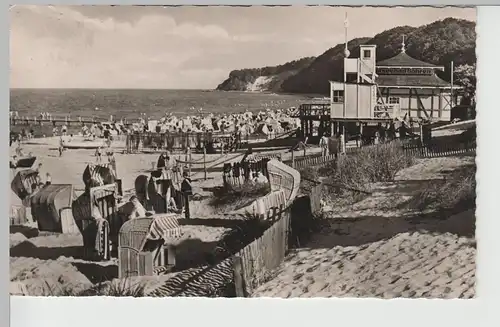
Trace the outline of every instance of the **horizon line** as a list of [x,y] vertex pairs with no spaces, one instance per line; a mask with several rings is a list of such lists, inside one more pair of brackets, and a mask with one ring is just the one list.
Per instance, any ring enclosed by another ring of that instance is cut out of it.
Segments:
[[194,88],[193,89],[187,88],[149,88],[139,87],[135,88],[127,87],[106,87],[102,88],[94,87],[9,87],[9,90],[177,90],[190,91],[188,90],[197,91],[216,91],[216,89],[212,89]]

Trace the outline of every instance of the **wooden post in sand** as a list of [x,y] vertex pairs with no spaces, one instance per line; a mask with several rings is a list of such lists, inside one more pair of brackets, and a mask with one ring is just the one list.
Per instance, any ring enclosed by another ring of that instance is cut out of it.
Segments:
[[206,149],[204,144],[203,146],[203,162],[204,176],[204,180],[208,179],[207,178],[207,174],[206,159]]
[[243,272],[242,258],[238,255],[234,255],[232,258],[233,274],[233,281],[234,279],[236,297],[246,297],[245,286],[245,284]]
[[191,176],[191,171],[192,165],[191,161],[192,157],[191,149],[192,148],[188,147],[188,151],[189,165],[188,163],[189,167],[188,165],[189,172],[189,176]]

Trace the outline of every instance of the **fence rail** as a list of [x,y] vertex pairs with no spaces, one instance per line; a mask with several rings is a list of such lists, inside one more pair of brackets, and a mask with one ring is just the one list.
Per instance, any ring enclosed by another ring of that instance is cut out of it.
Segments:
[[147,132],[145,133],[133,133],[127,135],[126,144],[126,148],[128,153],[140,152],[146,150],[167,150],[171,151],[180,149],[185,150],[188,148],[197,148],[202,149],[204,144],[213,144],[214,142],[221,141],[227,144],[231,144],[237,147],[241,142],[241,137],[238,135],[231,135],[227,133],[202,133],[182,132],[172,133],[168,132],[162,133]]
[[320,166],[324,165],[335,160],[338,157],[335,155],[329,155],[327,156],[319,156],[301,157],[303,158],[296,160],[293,164],[290,159],[290,161],[285,161],[285,163],[295,168],[296,169],[302,169],[307,167]]
[[10,117],[9,119],[11,125],[20,125],[41,124],[39,125],[46,124],[54,124],[61,123],[69,125],[72,124],[91,124],[105,122],[108,120],[102,118],[96,117],[81,117],[77,118],[68,116],[52,116],[49,118],[42,118],[34,116],[30,117],[25,116],[21,117]]
[[[258,172],[267,178],[269,178],[267,170],[267,162],[272,159],[280,159],[280,154],[260,154],[259,156],[255,156],[253,161],[243,163],[239,162],[227,163],[223,169],[223,178],[225,185],[240,186],[249,180],[253,178],[254,174]],[[296,169],[301,169],[309,167],[320,166],[324,165],[335,160],[338,156],[334,155],[323,156],[320,154],[313,154],[306,156],[302,156],[296,159],[283,160],[282,162]]]
[[423,158],[430,158],[450,156],[458,155],[463,154],[475,154],[476,150],[476,144],[445,144],[441,145],[432,145],[428,146],[416,145],[403,145],[403,150],[408,153],[415,156]]

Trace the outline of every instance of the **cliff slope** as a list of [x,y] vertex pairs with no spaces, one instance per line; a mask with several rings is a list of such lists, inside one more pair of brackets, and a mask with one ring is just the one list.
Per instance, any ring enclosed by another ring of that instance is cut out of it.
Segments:
[[[476,35],[474,22],[452,18],[447,18],[424,26],[416,27],[404,26],[396,27],[378,34],[372,38],[365,37],[349,40],[348,45],[352,57],[359,57],[359,44],[372,44],[377,45],[377,61],[383,60],[396,55],[401,51],[402,36],[405,35],[406,43],[406,52],[416,59],[439,65],[445,66],[446,70],[441,77],[448,81],[450,62],[453,60],[456,67],[465,64],[473,65],[476,61],[475,48]],[[278,66],[261,68],[236,70],[231,72],[228,79],[218,86],[216,90],[261,91],[313,94],[329,94],[329,80],[343,80],[343,70],[344,44],[342,43],[325,51],[321,56],[305,58]]]
[[281,91],[281,85],[283,81],[297,73],[302,69],[308,66],[316,58],[312,57],[307,57],[301,59],[289,62],[282,65],[274,66],[270,66],[262,68],[254,68],[237,70],[231,71],[228,78],[215,88],[222,91],[273,91],[277,92]]

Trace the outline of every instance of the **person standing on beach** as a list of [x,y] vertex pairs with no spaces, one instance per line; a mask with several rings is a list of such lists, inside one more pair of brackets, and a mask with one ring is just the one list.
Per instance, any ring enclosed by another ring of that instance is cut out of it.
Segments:
[[164,151],[159,157],[157,163],[157,169],[164,169],[166,167],[167,155]]
[[13,146],[11,145],[16,142],[17,136],[17,134],[11,131],[10,133],[9,142],[9,146]]
[[181,184],[181,191],[183,195],[185,210],[185,218],[188,219],[190,218],[190,212],[189,203],[190,197],[193,193],[192,192],[192,184],[191,186],[192,181],[189,176],[187,172],[183,172],[183,178],[184,178]]
[[39,175],[41,176],[42,174],[42,167],[43,165],[40,161],[36,169],[35,170],[38,174]]
[[102,159],[101,147],[99,147],[101,146],[97,147],[95,154],[96,158],[96,162],[99,163],[101,163]]
[[59,153],[60,158],[61,157],[63,153],[64,149],[64,141],[62,137],[61,135],[58,149]]
[[21,145],[21,143],[18,139],[18,145],[16,149],[16,155],[19,157],[23,157],[23,153]]
[[117,176],[116,159],[114,155],[114,152],[109,152],[108,157],[108,161],[110,165],[114,172],[115,176]]
[[319,145],[322,151],[322,156],[324,157],[328,156],[328,137],[325,135],[323,135],[320,140],[319,143]]

